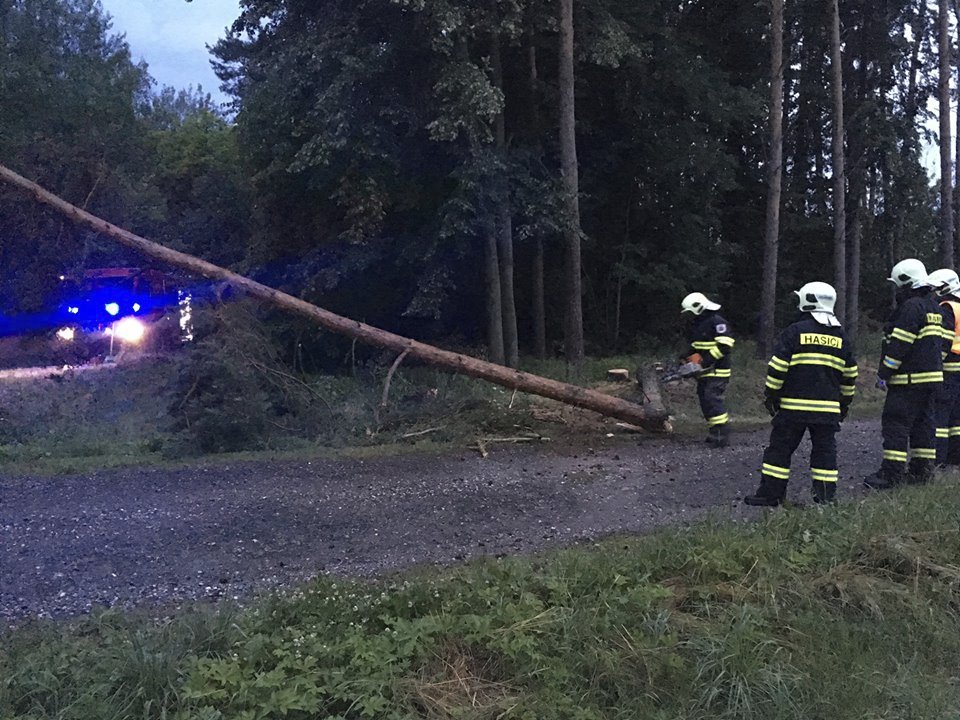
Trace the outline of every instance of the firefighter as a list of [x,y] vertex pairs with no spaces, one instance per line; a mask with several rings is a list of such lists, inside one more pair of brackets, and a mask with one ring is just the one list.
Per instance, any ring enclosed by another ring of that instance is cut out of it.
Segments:
[[768,366],[765,390],[765,405],[773,418],[769,445],[763,455],[760,484],[757,491],[743,500],[747,505],[776,507],[784,501],[790,473],[791,457],[808,431],[811,439],[811,474],[813,498],[818,504],[834,501],[838,476],[836,435],[854,397],[858,370],[854,354],[834,313],[837,292],[831,285],[821,282],[810,282],[797,291],[799,309],[804,315],[780,334]]
[[936,454],[936,434],[935,407],[943,381],[942,345],[943,341],[942,316],[923,263],[916,259],[906,259],[894,266],[889,279],[896,285],[897,306],[886,326],[876,386],[887,393],[882,416],[883,457],[880,469],[863,480],[872,489],[887,489],[904,483],[921,484],[932,478]]
[[937,466],[960,465],[960,327],[957,322],[960,317],[960,278],[953,269],[941,269],[930,274],[929,280],[940,300],[940,307],[943,318],[944,347],[943,352],[944,382],[937,400],[936,409],[936,432]]
[[735,343],[726,320],[717,311],[722,307],[701,293],[695,292],[686,296],[681,303],[682,313],[690,313],[694,316],[688,332],[690,347],[684,360],[700,364],[706,370],[698,376],[697,393],[701,410],[708,426],[707,444],[717,448],[729,446],[729,415],[724,404],[724,395],[731,376],[731,352]]

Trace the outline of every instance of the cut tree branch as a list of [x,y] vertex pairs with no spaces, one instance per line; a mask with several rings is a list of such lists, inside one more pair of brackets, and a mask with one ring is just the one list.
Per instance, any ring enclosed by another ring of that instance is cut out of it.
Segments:
[[531,374],[442,349],[388,332],[336,314],[203,260],[147,240],[76,207],[0,164],[0,179],[32,195],[37,201],[58,211],[76,223],[100,233],[125,246],[194,274],[223,281],[253,297],[310,319],[328,329],[365,343],[394,350],[447,370],[485,380],[501,386],[548,398],[632,423],[653,431],[668,430],[668,413],[662,404],[652,403],[646,407],[589,389]]

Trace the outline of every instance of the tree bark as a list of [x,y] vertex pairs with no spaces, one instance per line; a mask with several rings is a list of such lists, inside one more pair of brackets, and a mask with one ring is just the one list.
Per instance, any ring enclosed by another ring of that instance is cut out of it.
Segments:
[[574,21],[573,0],[559,0],[560,20],[559,57],[560,137],[561,170],[566,214],[565,223],[566,256],[565,269],[566,283],[565,352],[568,363],[578,370],[582,367],[584,356],[584,344],[582,298],[581,233],[579,206],[579,185],[577,151],[575,128],[574,63]]
[[773,349],[777,277],[779,226],[783,156],[783,36],[784,0],[771,0],[771,72],[769,117],[770,137],[768,164],[768,188],[763,267],[760,327],[760,335],[758,345],[758,356],[767,357]]
[[950,101],[950,81],[952,73],[952,44],[949,31],[949,0],[939,0],[939,102],[941,178],[940,186],[941,206],[941,239],[944,267],[953,267],[954,257],[953,179],[953,164]]
[[[532,273],[534,343],[534,354],[539,359],[545,359],[547,354],[546,345],[546,326],[544,268],[544,246],[543,239],[538,232],[535,242]],[[527,50],[529,94],[528,118],[531,128],[532,137],[540,138],[539,90],[539,84],[536,46],[531,34]]]
[[[954,230],[957,247],[960,247],[960,203],[960,140],[955,139],[954,184],[953,204],[954,222]],[[958,34],[955,61],[956,60],[958,101],[957,105],[955,129],[956,136],[960,139],[960,34]],[[960,29],[960,0],[952,0],[954,14]]]
[[545,290],[544,281],[544,244],[542,238],[537,237],[535,241],[533,264],[533,311],[535,354],[538,359],[545,359],[547,355],[546,344]]
[[505,360],[504,336],[502,318],[502,292],[501,288],[497,231],[494,221],[489,219],[484,221],[486,290],[487,324],[487,335],[488,351],[492,362],[503,365]]
[[829,0],[831,9],[831,63],[833,115],[832,168],[833,190],[834,251],[834,281],[837,299],[836,315],[846,324],[849,320],[846,315],[846,282],[847,278],[846,261],[847,250],[846,245],[845,187],[846,179],[845,169],[843,80],[839,7],[838,0]]
[[863,209],[862,204],[858,204],[853,211],[852,225],[849,246],[849,256],[846,315],[845,334],[855,348],[859,331],[859,306],[861,255],[863,228]]
[[[496,217],[499,258],[502,326],[505,362],[510,367],[519,367],[518,335],[514,286],[514,249],[512,223],[512,213],[507,163],[507,152],[505,118],[505,110],[501,110],[495,120],[495,142],[503,173],[498,184]],[[491,60],[495,86],[503,92],[503,75],[501,53],[501,43],[499,35],[494,34],[491,46]]]
[[10,170],[0,164],[0,179],[30,194],[38,201],[58,211],[74,222],[137,251],[195,274],[225,281],[235,288],[270,304],[306,317],[330,330],[372,345],[388,348],[417,358],[424,362],[513,389],[553,399],[623,420],[653,430],[663,430],[669,428],[666,410],[661,406],[651,404],[648,409],[630,402],[585,388],[541,377],[418,342],[339,315],[200,259],[165,247],[129,232],[76,207]]

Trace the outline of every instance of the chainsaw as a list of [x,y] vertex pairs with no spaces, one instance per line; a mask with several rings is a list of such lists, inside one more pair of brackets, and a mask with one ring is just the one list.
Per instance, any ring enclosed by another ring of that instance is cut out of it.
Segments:
[[706,370],[701,364],[694,362],[687,362],[679,366],[671,369],[664,373],[660,378],[661,383],[667,383],[690,378],[696,378]]

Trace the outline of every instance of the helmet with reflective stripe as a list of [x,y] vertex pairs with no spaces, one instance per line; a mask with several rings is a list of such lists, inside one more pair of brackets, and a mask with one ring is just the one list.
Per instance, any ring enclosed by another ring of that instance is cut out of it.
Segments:
[[699,316],[706,310],[714,311],[720,309],[721,305],[710,301],[703,293],[695,292],[686,296],[681,303],[682,312],[689,312]]
[[934,287],[938,295],[942,296],[951,295],[957,296],[960,295],[960,278],[956,272],[952,269],[944,268],[935,271],[929,275],[928,280],[929,284]]
[[801,311],[811,313],[816,321],[824,326],[839,327],[840,323],[834,313],[837,296],[835,289],[829,284],[822,282],[811,282],[806,284],[794,293],[798,296],[798,306]]
[[919,259],[910,258],[901,261],[892,268],[891,275],[888,280],[895,283],[899,287],[908,287],[914,289],[929,287],[928,276],[923,264]]

